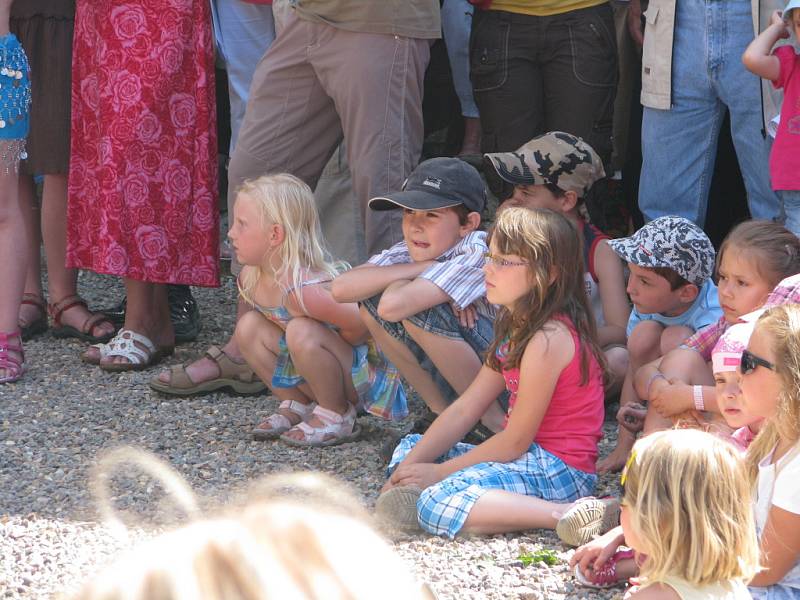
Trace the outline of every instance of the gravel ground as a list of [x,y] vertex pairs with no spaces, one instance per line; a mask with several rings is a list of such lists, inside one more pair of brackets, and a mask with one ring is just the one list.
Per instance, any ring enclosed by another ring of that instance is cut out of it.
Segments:
[[[185,399],[168,398],[151,391],[146,382],[159,369],[127,374],[110,374],[80,362],[81,342],[55,339],[49,333],[25,344],[30,369],[21,382],[0,387],[0,598],[41,598],[73,592],[80,583],[124,549],[154,534],[155,529],[132,528],[128,539],[118,539],[99,520],[87,483],[88,470],[101,450],[128,444],[149,450],[171,463],[190,483],[208,506],[225,501],[250,480],[275,471],[319,470],[349,482],[368,506],[373,503],[384,478],[378,451],[388,425],[369,416],[359,419],[365,434],[360,441],[328,449],[296,449],[277,442],[253,442],[248,432],[260,416],[276,407],[272,397],[238,397],[221,393]],[[428,581],[441,599],[494,598],[556,599],[567,598],[614,598],[620,591],[596,593],[575,586],[566,564],[572,551],[560,544],[554,532],[537,530],[521,535],[464,538],[452,541],[421,535],[396,540],[396,549],[423,581]],[[179,347],[169,365],[191,359],[211,344],[225,340],[232,330],[234,282],[228,277],[220,290],[195,289],[205,328],[197,342]],[[166,512],[146,476],[123,480],[118,506],[151,519]],[[108,305],[123,294],[118,280],[86,273],[81,276],[81,290],[92,306]],[[520,553],[541,548],[556,550],[561,562],[554,566],[521,564]],[[599,493],[617,492],[616,477],[601,478]],[[605,429],[612,435],[614,427],[609,421]]]

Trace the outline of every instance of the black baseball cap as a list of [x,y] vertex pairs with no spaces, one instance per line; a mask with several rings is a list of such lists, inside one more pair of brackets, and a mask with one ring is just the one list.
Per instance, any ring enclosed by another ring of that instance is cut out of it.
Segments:
[[475,168],[458,158],[438,157],[423,161],[414,169],[404,183],[400,191],[373,198],[368,203],[369,208],[380,211],[404,208],[414,210],[432,210],[464,205],[471,212],[482,213],[486,205],[486,188],[483,180]]

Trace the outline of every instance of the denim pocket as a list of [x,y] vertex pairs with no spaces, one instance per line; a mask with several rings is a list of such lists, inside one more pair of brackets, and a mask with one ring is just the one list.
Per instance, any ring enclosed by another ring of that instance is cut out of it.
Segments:
[[613,19],[610,7],[604,5],[599,8],[608,10],[589,10],[573,19],[568,24],[572,58],[573,73],[576,79],[585,85],[597,87],[615,87],[617,82],[617,61],[616,40],[613,30]]
[[504,85],[507,79],[508,71],[508,48],[511,23],[485,16],[474,23],[470,48],[470,78],[475,92],[481,92],[496,89]]

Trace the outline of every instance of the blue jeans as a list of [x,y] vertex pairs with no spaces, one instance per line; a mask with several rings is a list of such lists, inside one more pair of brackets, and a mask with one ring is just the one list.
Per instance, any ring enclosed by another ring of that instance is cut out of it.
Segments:
[[462,116],[476,119],[479,115],[478,108],[474,100],[470,76],[469,53],[469,44],[474,8],[467,0],[444,0],[441,10],[442,27],[455,89],[461,106]]
[[762,107],[759,78],[746,70],[741,61],[742,54],[753,37],[753,29],[750,0],[678,0],[676,8],[672,62],[672,106],[669,111],[645,107],[642,126],[642,148],[643,158],[638,205],[648,221],[664,215],[680,215],[703,227],[706,217],[708,194],[714,168],[719,130],[727,107],[730,112],[731,132],[747,193],[751,216],[757,219],[780,220],[782,212],[780,202],[770,185],[768,163],[770,142],[762,132]]
[[211,4],[215,38],[218,50],[225,62],[228,79],[231,119],[231,135],[230,156],[235,148],[241,123],[244,116],[250,85],[256,66],[275,38],[275,32],[271,5],[251,4],[237,0],[211,0]]
[[786,228],[796,235],[800,237],[800,190],[783,190],[777,192],[783,204],[786,217],[785,224]]
[[[409,317],[407,321],[427,332],[453,340],[461,340],[467,343],[483,361],[487,350],[493,339],[494,329],[493,320],[479,314],[474,328],[462,327],[449,305],[443,303]],[[361,302],[378,324],[387,332],[408,348],[421,367],[429,373],[443,397],[449,404],[459,396],[441,374],[431,359],[406,330],[402,322],[392,322],[382,319],[378,314],[377,307],[380,300],[380,294]],[[504,410],[508,408],[508,396],[505,392],[497,399]]]

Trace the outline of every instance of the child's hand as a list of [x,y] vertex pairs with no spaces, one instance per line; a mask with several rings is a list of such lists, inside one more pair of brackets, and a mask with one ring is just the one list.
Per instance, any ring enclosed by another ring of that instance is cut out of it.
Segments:
[[776,10],[772,13],[770,20],[770,26],[780,27],[780,35],[779,39],[789,38],[790,36],[789,28],[786,22],[783,20],[782,11]]
[[650,395],[650,403],[657,412],[664,418],[668,418],[684,411],[690,410],[694,408],[694,404],[692,392],[692,387],[681,381],[676,379],[670,379],[669,381],[656,379],[651,386]]
[[613,555],[624,540],[620,534],[621,528],[615,528],[599,537],[579,547],[570,559],[570,567],[573,568],[578,563],[582,572],[586,574],[593,570],[600,570],[609,558]]
[[470,305],[463,309],[459,309],[455,303],[451,301],[450,306],[454,314],[458,319],[461,326],[462,327],[471,329],[474,328],[477,320],[477,312],[474,305]]
[[424,489],[442,480],[441,465],[434,463],[415,463],[406,465],[400,464],[390,477],[391,486],[413,486]]
[[647,407],[643,403],[637,402],[633,402],[621,406],[617,414],[617,420],[620,425],[635,435],[644,428],[644,423],[647,412]]

